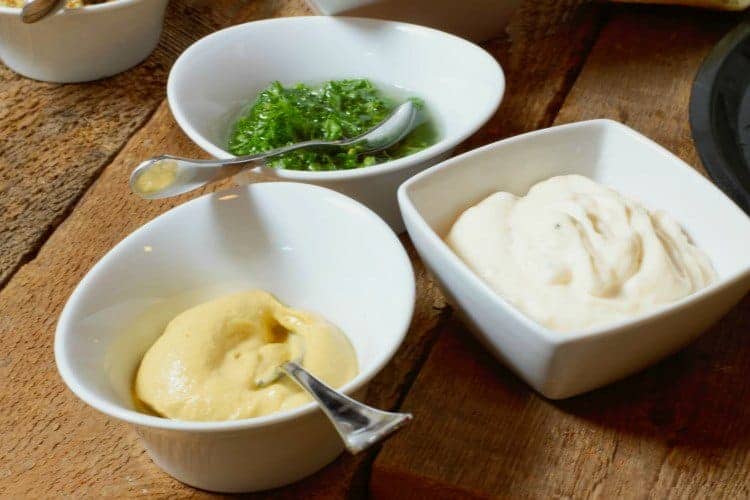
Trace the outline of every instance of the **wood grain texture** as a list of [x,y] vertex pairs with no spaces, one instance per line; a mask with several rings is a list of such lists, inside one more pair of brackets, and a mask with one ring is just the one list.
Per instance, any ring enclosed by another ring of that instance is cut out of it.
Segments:
[[482,44],[501,64],[506,74],[506,92],[498,112],[483,128],[461,146],[460,150],[465,151],[507,137],[551,125],[556,116],[564,98],[578,74],[598,32],[603,16],[603,6],[584,4],[576,0],[531,0],[523,3],[517,15],[512,18],[508,28],[509,36]]
[[132,70],[111,78],[85,84],[61,85],[33,81],[19,76],[0,63],[0,236],[0,286],[4,283],[24,260],[30,258],[41,243],[69,212],[84,191],[129,138],[148,118],[164,98],[166,78],[173,61],[188,45],[198,38],[228,24],[245,4],[236,0],[175,0],[170,2],[162,41],[152,56]]
[[[642,373],[598,391],[561,402],[551,402],[540,397],[488,355],[458,323],[444,328],[403,405],[420,421],[386,444],[374,464],[370,488],[375,498],[466,497],[677,498],[750,497],[750,386],[744,376],[750,368],[750,346],[744,337],[750,326],[748,298],[689,348]],[[555,121],[559,123],[598,117],[616,118],[652,137],[698,168],[699,163],[690,139],[687,110],[691,80],[705,54],[737,18],[682,9],[617,7],[612,13]]]

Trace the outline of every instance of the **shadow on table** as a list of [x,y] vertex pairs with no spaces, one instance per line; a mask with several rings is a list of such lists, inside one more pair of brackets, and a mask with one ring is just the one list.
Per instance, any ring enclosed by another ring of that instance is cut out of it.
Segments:
[[414,497],[441,488],[475,494],[517,497],[578,496],[599,487],[606,494],[644,496],[660,478],[665,461],[670,461],[662,479],[684,473],[706,486],[711,480],[709,470],[718,466],[733,471],[743,463],[728,458],[744,455],[750,441],[750,342],[744,336],[750,329],[750,295],[714,328],[689,347],[653,367],[610,386],[568,400],[552,401],[542,398],[496,360],[453,318],[443,326],[440,336],[402,407],[415,414],[415,422],[385,444],[374,465],[370,488],[386,496],[397,491],[412,491]]
[[750,296],[748,296],[720,322],[683,350],[638,374],[593,392],[565,400],[550,402],[559,409],[605,427],[613,428],[620,432],[642,434],[670,446],[688,447],[709,452],[715,448],[735,447],[750,440],[750,336]]

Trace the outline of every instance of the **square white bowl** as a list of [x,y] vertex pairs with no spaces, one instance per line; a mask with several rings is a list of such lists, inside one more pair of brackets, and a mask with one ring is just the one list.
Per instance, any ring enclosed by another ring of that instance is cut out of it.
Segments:
[[301,407],[256,418],[215,422],[178,421],[144,414],[135,410],[131,395],[132,382],[141,359],[172,318],[189,307],[227,293],[256,288],[266,289],[291,307],[316,312],[341,328],[350,339],[359,360],[359,374],[341,388],[342,392],[363,396],[366,385],[390,359],[404,338],[413,314],[415,287],[411,263],[398,238],[381,219],[364,206],[331,190],[299,183],[259,183],[197,198],[177,207],[151,221],[120,242],[93,267],[73,292],[59,319],[55,339],[56,363],[64,381],[78,397],[103,413],[134,425],[153,461],[178,480],[203,489],[226,492],[248,492],[278,487],[313,473],[336,457],[343,449],[342,442],[320,409],[312,402]]
[[[550,128],[499,141],[444,162],[406,181],[399,189],[399,202],[408,232],[426,264],[482,343],[498,358],[544,396],[554,399],[566,398],[600,387],[640,370],[686,345],[735,305],[750,288],[750,219],[722,192],[683,161],[645,137],[620,123],[608,120],[594,120]],[[556,175],[582,174],[644,203],[648,208],[668,211],[710,257],[719,276],[716,283],[684,299],[635,318],[577,332],[556,332],[545,328],[517,310],[482,281],[442,240],[460,213],[499,189],[523,196],[533,184]]]

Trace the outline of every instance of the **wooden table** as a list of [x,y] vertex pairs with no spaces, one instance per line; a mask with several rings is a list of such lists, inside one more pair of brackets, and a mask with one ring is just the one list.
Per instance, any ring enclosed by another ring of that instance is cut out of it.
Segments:
[[[283,497],[359,497],[369,493],[379,498],[534,497],[750,497],[750,339],[750,304],[747,299],[692,346],[645,372],[590,394],[557,403],[543,399],[487,355],[456,320],[438,288],[424,270],[406,236],[401,237],[416,267],[418,286],[416,317],[404,345],[372,385],[367,400],[377,406],[413,411],[415,422],[376,451],[355,457],[343,456],[312,478],[273,493]],[[61,86],[28,81],[0,66],[0,384],[0,496],[207,496],[171,479],[155,467],[128,426],[105,417],[80,402],[61,382],[53,360],[52,345],[55,322],[73,287],[108,249],[143,223],[188,198],[148,203],[129,194],[126,181],[130,169],[141,159],[162,152],[196,155],[200,152],[177,128],[163,99],[167,72],[178,53],[194,40],[218,28],[243,21],[308,12],[301,0],[172,0],[161,45],[149,60],[127,73],[97,83]],[[687,111],[691,81],[702,59],[716,41],[738,21],[740,16],[675,7],[589,4],[576,8],[577,0],[539,0],[527,2],[510,25],[510,35],[484,44],[507,71],[508,90],[499,112],[464,148],[550,125],[597,117],[610,117],[639,129],[702,171],[691,139]]]

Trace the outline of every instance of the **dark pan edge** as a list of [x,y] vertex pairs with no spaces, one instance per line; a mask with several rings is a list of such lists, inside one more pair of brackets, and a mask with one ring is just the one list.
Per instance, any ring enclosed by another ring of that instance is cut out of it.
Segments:
[[716,80],[725,64],[738,46],[750,36],[750,18],[746,18],[715,46],[703,62],[696,76],[692,87],[689,110],[690,123],[693,137],[702,163],[715,183],[748,214],[750,214],[750,194],[737,177],[733,167],[722,150],[718,139],[714,119],[714,108],[716,100]]

